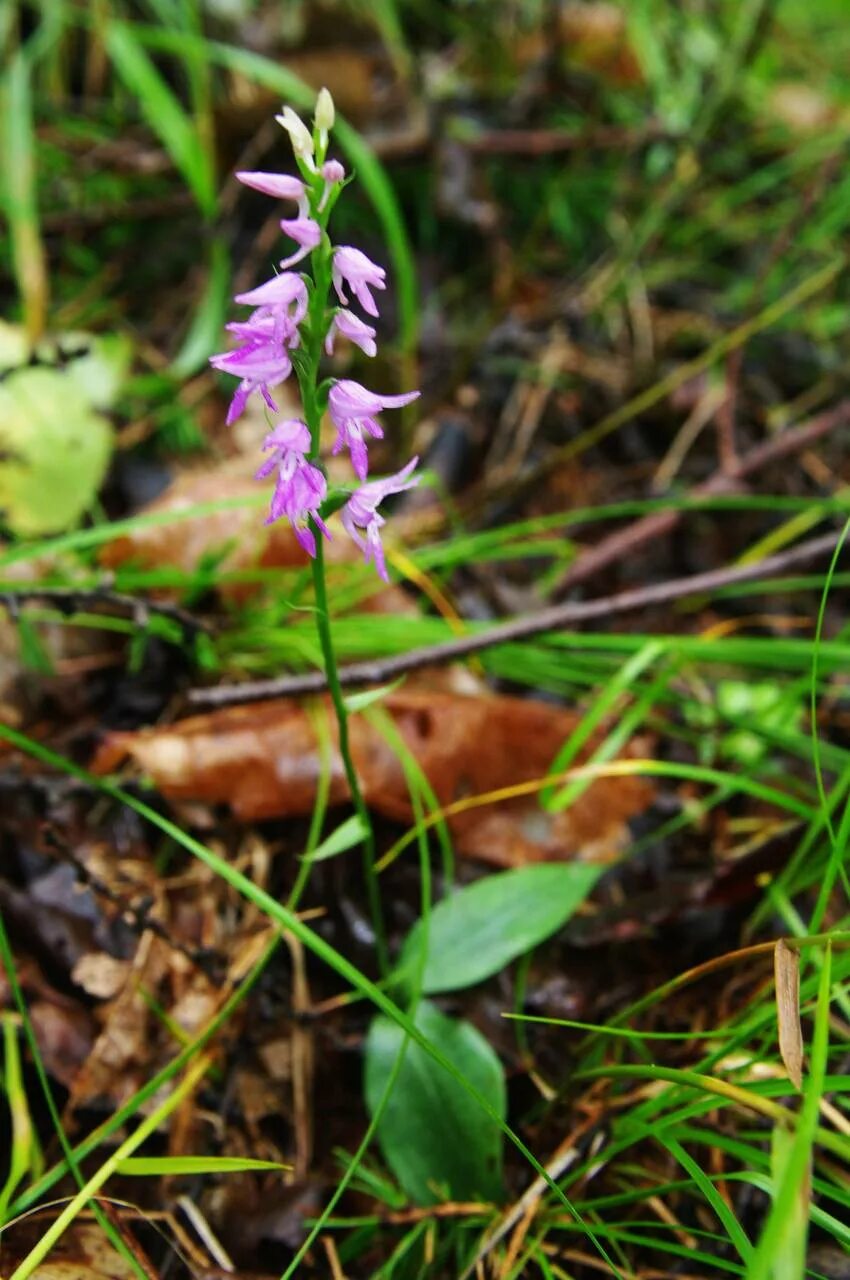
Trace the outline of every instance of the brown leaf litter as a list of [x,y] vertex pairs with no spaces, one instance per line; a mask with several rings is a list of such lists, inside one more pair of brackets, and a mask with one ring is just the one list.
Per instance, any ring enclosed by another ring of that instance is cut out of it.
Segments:
[[[186,719],[170,726],[109,734],[96,754],[93,767],[98,774],[113,772],[128,756],[170,801],[227,805],[241,822],[307,815],[312,809],[322,765],[314,724],[304,705],[289,699],[227,708]],[[536,700],[507,697],[471,697],[451,692],[394,691],[382,703],[428,780],[441,806],[544,778],[560,747],[580,722],[580,714]],[[447,821],[460,853],[501,867],[574,857],[608,860],[616,857],[629,838],[628,821],[647,809],[653,797],[652,785],[638,776],[596,779],[565,812],[549,814],[541,807],[536,792],[485,804],[451,815]],[[352,755],[368,806],[381,816],[403,823],[412,822],[413,814],[402,764],[370,718],[356,714],[351,721]],[[330,768],[330,803],[343,804],[349,797],[341,759],[334,748]],[[647,740],[634,739],[625,752],[628,757],[646,754]],[[331,739],[336,740],[328,699],[319,704],[325,708]],[[576,763],[585,759],[595,744],[592,739]]]

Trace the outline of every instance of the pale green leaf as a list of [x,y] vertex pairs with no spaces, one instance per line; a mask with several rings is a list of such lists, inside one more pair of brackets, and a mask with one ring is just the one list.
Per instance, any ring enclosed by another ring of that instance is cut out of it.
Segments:
[[329,859],[363,842],[366,834],[366,827],[360,815],[354,814],[333,831],[325,840],[321,841],[311,853],[305,856],[305,861],[313,862]]
[[5,523],[18,535],[35,536],[62,531],[76,525],[92,502],[105,475],[113,447],[113,432],[109,421],[93,409],[87,399],[61,369],[34,367],[17,370],[0,383],[0,512]]
[[582,903],[605,868],[594,864],[576,863],[538,864],[488,876],[450,894],[432,909],[427,936],[420,921],[409,934],[400,957],[398,976],[411,978],[421,961],[423,941],[428,948],[422,976],[422,991],[426,993],[449,991],[473,985],[496,973],[558,930]]
[[[462,1080],[471,1085],[501,1119],[506,1113],[506,1097],[503,1071],[495,1052],[471,1024],[449,1018],[426,1000],[418,1008],[414,1024],[451,1066],[451,1072],[414,1042],[408,1042],[396,1082],[377,1129],[378,1139],[385,1159],[404,1190],[416,1204],[426,1205],[447,1197],[461,1200],[498,1199],[501,1193],[501,1162],[502,1140],[499,1124],[472,1098]],[[403,1027],[381,1015],[372,1022],[366,1044],[365,1091],[370,1113],[375,1113],[405,1040]]]
[[404,679],[400,679],[381,686],[346,695],[344,699],[345,706],[350,713],[362,712],[384,699],[398,688]]
[[117,1162],[117,1173],[136,1176],[169,1176],[219,1174],[258,1171],[285,1170],[288,1166],[276,1162],[240,1157],[208,1156],[177,1156],[173,1157],[128,1157]]

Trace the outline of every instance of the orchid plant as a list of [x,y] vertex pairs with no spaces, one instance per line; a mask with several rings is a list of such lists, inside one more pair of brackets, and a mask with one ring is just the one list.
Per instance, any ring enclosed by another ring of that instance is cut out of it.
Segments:
[[[386,289],[385,271],[354,246],[332,244],[328,230],[329,219],[347,181],[343,164],[327,155],[335,111],[330,92],[322,88],[317,98],[312,132],[289,106],[276,118],[289,135],[299,175],[239,171],[236,176],[244,185],[295,206],[295,216],[281,219],[281,229],[295,244],[294,252],[280,262],[280,271],[260,286],[235,296],[236,303],[252,308],[248,318],[226,326],[238,341],[234,349],[211,357],[213,367],[239,379],[227,416],[228,425],[242,414],[251,396],[258,394],[272,413],[278,413],[272,390],[295,372],[301,397],[302,417],[276,421],[263,443],[266,456],[256,475],[258,479],[276,476],[267,523],[288,518],[298,541],[312,559],[318,628],[330,691],[337,716],[340,748],[354,805],[363,825],[369,887],[379,958],[385,960],[379,906],[373,873],[374,843],[370,821],[350,753],[346,708],[340,686],[329,621],[323,545],[332,535],[326,520],[339,509],[341,527],[383,579],[389,580],[380,532],[386,521],[378,510],[385,498],[417,485],[415,457],[395,475],[369,480],[369,440],[384,437],[378,413],[411,403],[419,391],[383,397],[352,380],[322,379],[321,364],[324,354],[332,354],[339,334],[372,358],[377,352],[375,328],[348,304],[356,305],[370,319],[379,316],[374,292]],[[357,484],[330,490],[320,454],[322,418],[327,410],[336,432],[331,454],[347,452]]]
[[331,453],[347,451],[359,485],[342,505],[342,526],[384,580],[389,580],[379,531],[385,522],[376,509],[386,497],[416,485],[416,458],[395,475],[369,483],[368,439],[384,437],[377,413],[406,405],[418,397],[419,391],[384,397],[351,380],[319,380],[322,353],[331,354],[340,334],[372,358],[377,352],[375,328],[348,307],[349,297],[372,319],[379,315],[373,290],[385,290],[385,271],[354,246],[332,244],[328,234],[329,218],[347,179],[341,162],[326,158],[335,107],[326,88],[318,95],[313,133],[289,106],[277,119],[288,133],[301,177],[261,172],[238,172],[240,182],[269,196],[296,204],[296,217],[281,219],[281,227],[297,248],[280,262],[280,273],[250,291],[236,295],[235,302],[254,308],[248,318],[226,326],[238,338],[236,349],[211,357],[213,367],[240,379],[226,418],[229,425],[242,414],[250,397],[258,392],[271,412],[278,412],[271,390],[295,372],[301,394],[304,417],[279,421],[267,436],[263,448],[269,455],[258,471],[258,479],[276,475],[268,522],[287,517],[301,546],[316,559],[319,539],[332,537],[321,512],[338,507],[338,495],[329,496],[326,475],[320,459],[320,427],[326,409],[337,432]]

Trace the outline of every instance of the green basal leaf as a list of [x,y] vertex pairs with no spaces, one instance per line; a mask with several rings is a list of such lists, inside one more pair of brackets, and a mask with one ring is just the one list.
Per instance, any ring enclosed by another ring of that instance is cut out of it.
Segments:
[[556,931],[565,923],[590,892],[604,868],[598,865],[577,862],[560,864],[539,864],[488,876],[450,894],[433,908],[426,935],[420,923],[413,927],[403,947],[396,975],[403,980],[413,977],[422,961],[421,947],[427,947],[421,989],[427,994],[456,990],[487,979]]
[[[428,1205],[444,1198],[498,1200],[501,1195],[502,1138],[498,1123],[475,1102],[461,1082],[466,1079],[503,1119],[506,1112],[506,1093],[502,1067],[493,1049],[470,1023],[449,1018],[429,1001],[423,1001],[415,1014],[415,1025],[451,1064],[452,1072],[438,1063],[416,1043],[408,1042],[396,1083],[376,1131],[383,1155],[404,1190],[415,1204]],[[369,1111],[374,1115],[405,1039],[405,1031],[386,1016],[374,1019],[366,1041],[365,1090]]]

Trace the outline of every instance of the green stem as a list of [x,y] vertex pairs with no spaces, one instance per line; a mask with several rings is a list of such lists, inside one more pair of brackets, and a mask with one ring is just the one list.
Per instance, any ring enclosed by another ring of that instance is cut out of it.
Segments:
[[312,564],[316,609],[317,628],[321,645],[330,695],[338,725],[339,748],[353,803],[364,829],[363,853],[364,857],[364,872],[380,973],[385,977],[389,971],[389,964],[384,924],[377,878],[375,871],[376,853],[373,826],[351,755],[348,716],[340,682],[329,617],[322,536],[319,529],[311,522],[316,541],[316,555]]

